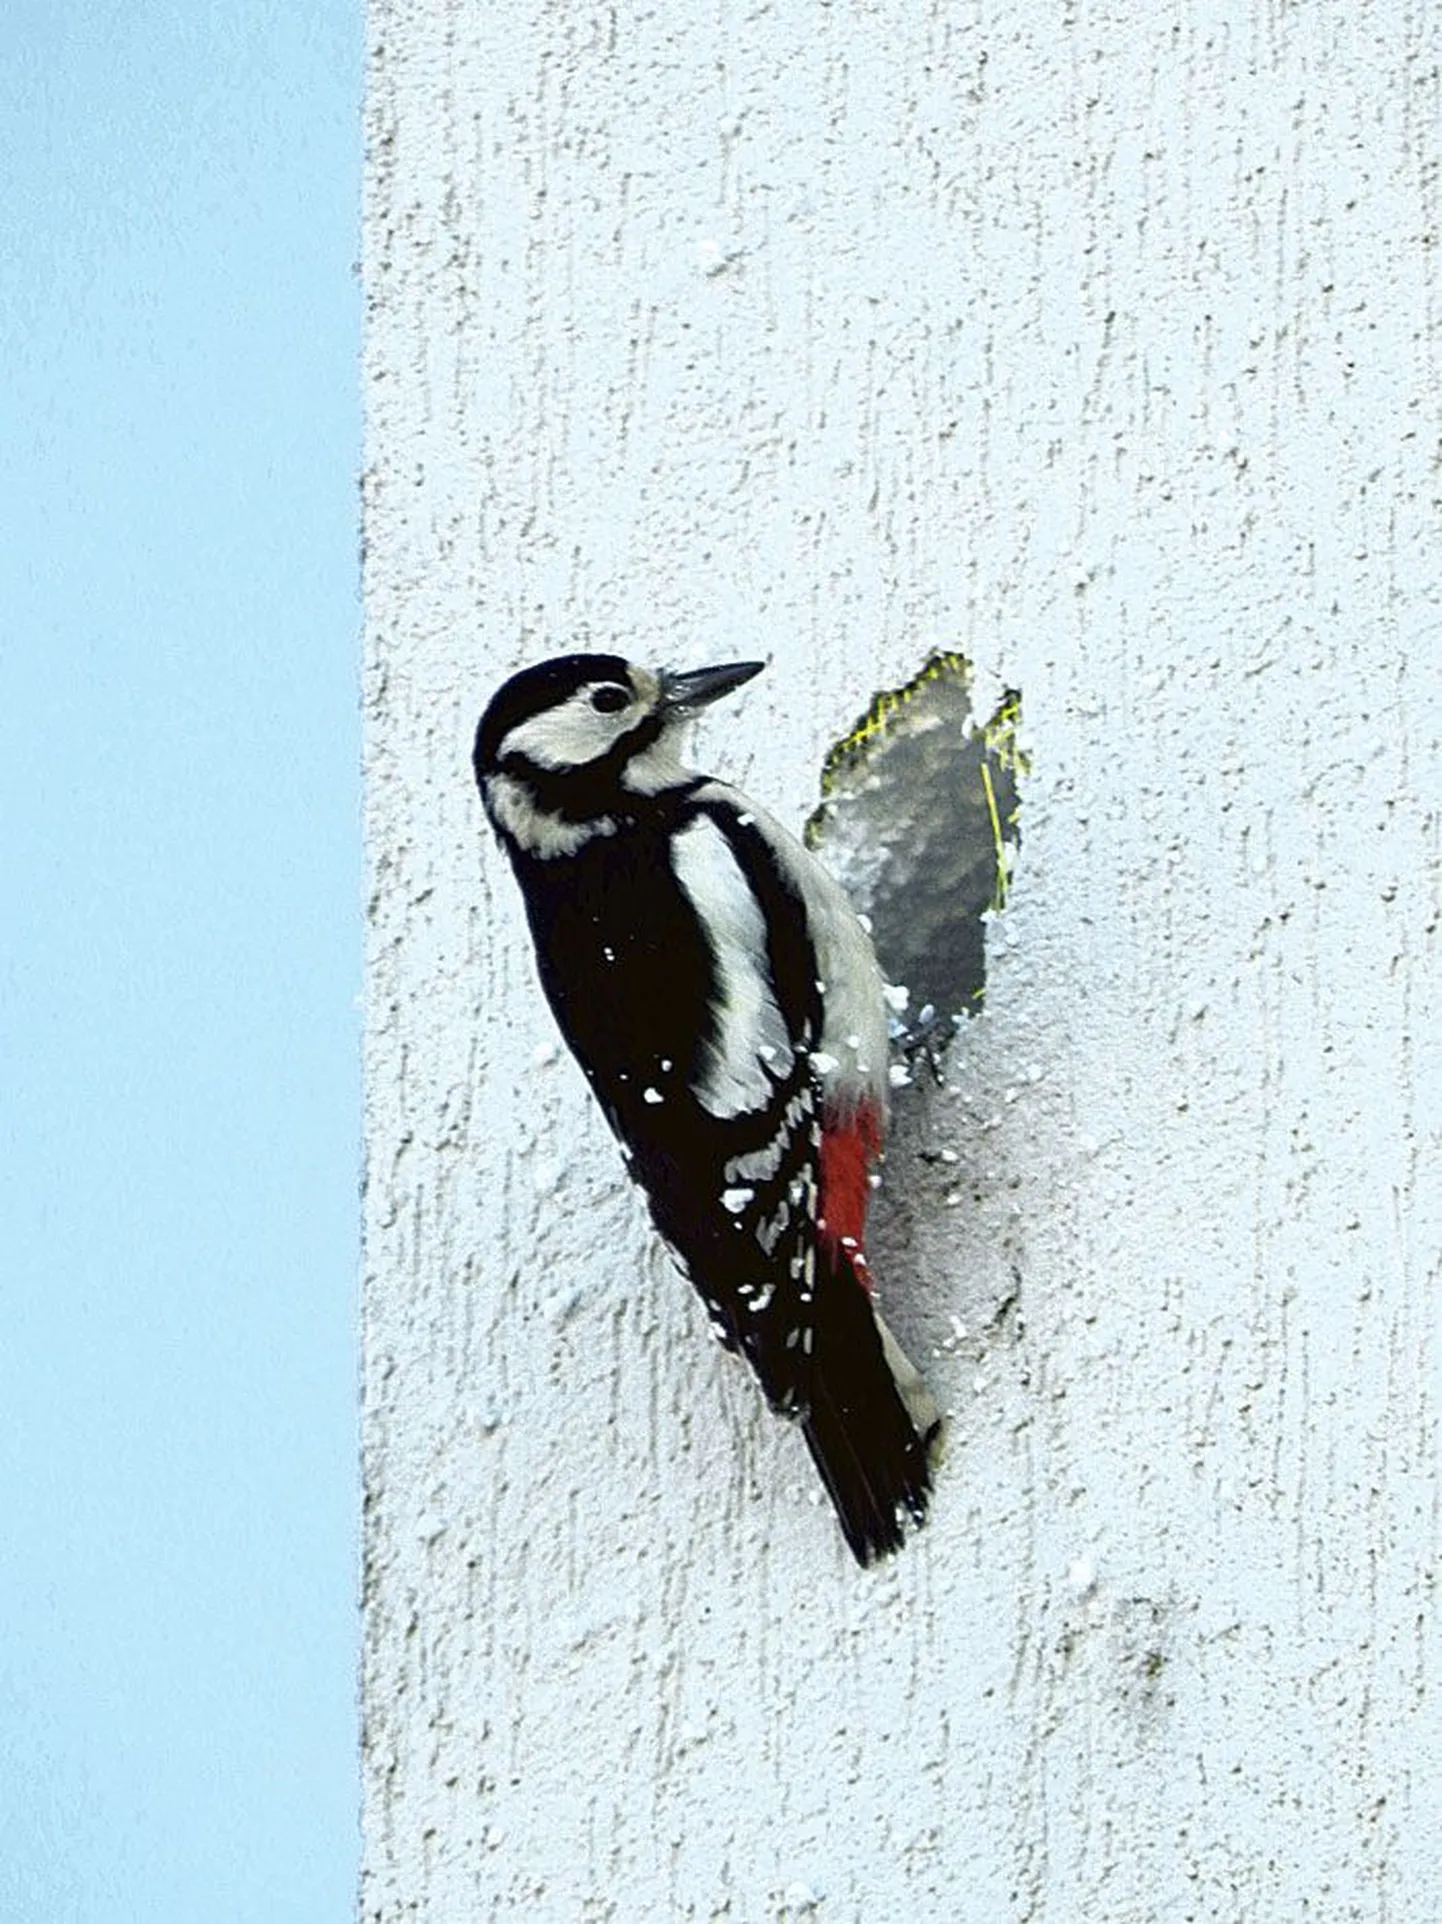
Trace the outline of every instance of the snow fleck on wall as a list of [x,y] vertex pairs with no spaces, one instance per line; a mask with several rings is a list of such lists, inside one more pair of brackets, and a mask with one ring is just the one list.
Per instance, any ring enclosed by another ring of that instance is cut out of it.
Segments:
[[[961,1920],[1409,1920],[1441,1915],[1438,1406],[1442,625],[1437,595],[1439,51],[1428,11],[1404,3],[1193,11],[900,4],[640,11],[375,0],[367,198],[366,722],[370,869],[365,1325],[365,1918]],[[794,1435],[768,1418],[654,1242],[578,1073],[554,1048],[512,883],[484,833],[466,762],[477,711],[515,665],[584,641],[684,664],[768,654],[771,670],[702,730],[697,753],[799,825],[826,745],[933,648],[955,648],[1024,694],[1033,759],[1012,905],[991,927],[986,1004],[887,1170],[875,1260],[889,1315],[953,1416],[933,1523],[895,1563],[867,1576],[851,1566]]]

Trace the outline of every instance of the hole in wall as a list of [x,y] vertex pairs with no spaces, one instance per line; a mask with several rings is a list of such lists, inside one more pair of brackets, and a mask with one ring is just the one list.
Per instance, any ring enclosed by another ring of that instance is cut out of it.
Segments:
[[[1030,770],[1021,742],[1022,699],[980,673],[959,653],[934,654],[904,687],[883,691],[825,759],[821,802],[805,828],[806,838],[869,920],[887,982],[908,990],[906,1010],[893,1018],[904,1052],[916,1057],[905,1031],[919,1037],[937,1072],[911,1075],[914,1086],[893,1108],[884,1175],[869,1221],[869,1254],[882,1291],[899,1288],[887,1309],[900,1339],[939,1387],[951,1422],[989,1380],[999,1356],[1020,1353],[1022,1273],[1012,1182],[978,1127],[979,1113],[962,1084],[976,1081],[977,1062],[955,1082],[956,1060],[940,1061],[947,1043],[982,1006],[986,985],[986,924],[1007,905],[1020,840],[1018,788]],[[920,1020],[929,1003],[938,1014],[930,1026]],[[898,1062],[892,1079],[908,1079]]]
[[976,673],[965,657],[951,652],[934,654],[909,683],[876,695],[863,718],[829,751],[821,776],[822,801],[806,824],[805,837],[869,921],[886,981],[908,991],[900,1026],[915,1036],[931,1024],[936,1046],[944,1046],[959,1022],[979,1009],[985,990],[985,929],[988,918],[1005,907],[1020,839],[1018,781],[1028,770],[1020,744],[1021,704],[1018,691],[1004,690],[982,718],[976,713]]

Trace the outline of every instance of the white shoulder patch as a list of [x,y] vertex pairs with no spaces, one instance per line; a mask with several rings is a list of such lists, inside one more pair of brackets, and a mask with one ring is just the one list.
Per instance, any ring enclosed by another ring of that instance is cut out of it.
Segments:
[[791,1039],[777,1002],[767,963],[766,929],[761,909],[724,833],[708,817],[698,816],[674,836],[672,846],[676,877],[717,946],[717,1035],[693,1093],[704,1109],[721,1119],[767,1107],[777,1082],[790,1074],[795,1060]]
[[869,936],[841,887],[808,850],[761,807],[724,783],[712,779],[699,791],[700,795],[741,809],[756,832],[766,841],[779,868],[791,877],[805,905],[823,999],[823,1025],[811,1060],[830,1104],[844,1110],[865,1098],[884,1116],[888,1101],[888,1037],[882,979]]

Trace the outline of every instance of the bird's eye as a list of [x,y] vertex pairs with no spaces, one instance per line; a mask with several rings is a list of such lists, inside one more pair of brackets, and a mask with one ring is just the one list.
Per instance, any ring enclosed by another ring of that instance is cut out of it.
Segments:
[[590,699],[593,710],[604,714],[615,713],[626,707],[631,699],[630,692],[617,684],[607,684],[597,687],[592,693]]

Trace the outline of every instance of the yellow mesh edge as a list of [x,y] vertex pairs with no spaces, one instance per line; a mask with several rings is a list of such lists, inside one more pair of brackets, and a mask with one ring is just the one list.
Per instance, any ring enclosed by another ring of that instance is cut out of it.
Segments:
[[899,689],[881,691],[875,696],[866,712],[828,752],[821,772],[820,787],[823,800],[829,795],[839,772],[858,758],[872,741],[885,733],[888,722],[922,687],[944,675],[956,675],[969,687],[971,679],[971,663],[956,651],[939,651],[930,656],[919,672]]

